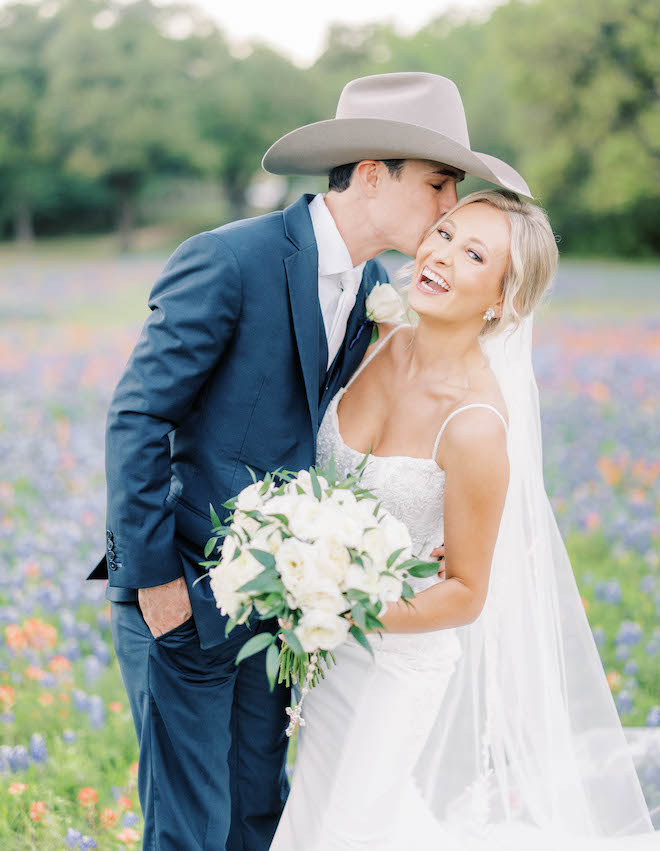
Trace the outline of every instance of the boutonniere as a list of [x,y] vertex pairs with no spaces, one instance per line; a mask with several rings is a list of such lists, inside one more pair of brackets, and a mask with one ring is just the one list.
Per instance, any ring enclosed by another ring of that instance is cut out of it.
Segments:
[[365,307],[365,316],[361,321],[354,339],[349,343],[349,349],[353,348],[358,341],[364,329],[368,326],[372,326],[370,344],[378,340],[378,324],[386,322],[401,322],[405,317],[405,309],[403,301],[393,286],[388,283],[381,283],[377,281],[371,290],[366,300]]

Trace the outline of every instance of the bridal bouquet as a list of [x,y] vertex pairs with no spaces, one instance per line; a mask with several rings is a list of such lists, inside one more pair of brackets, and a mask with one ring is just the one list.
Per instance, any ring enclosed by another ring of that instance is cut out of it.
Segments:
[[439,564],[413,558],[410,536],[405,525],[386,512],[374,496],[359,483],[367,457],[355,474],[340,480],[332,463],[328,472],[312,468],[295,474],[279,471],[256,480],[223,506],[232,513],[223,525],[211,506],[213,533],[205,548],[206,565],[217,607],[228,617],[226,634],[254,613],[261,619],[278,619],[281,626],[281,647],[276,634],[259,633],[245,643],[236,657],[236,663],[267,648],[266,669],[272,689],[276,681],[301,684],[302,699],[290,713],[289,736],[302,721],[301,701],[335,660],[331,652],[346,640],[349,634],[368,652],[373,652],[364,632],[384,627],[379,619],[388,603],[411,599],[415,595],[406,579],[436,574]]

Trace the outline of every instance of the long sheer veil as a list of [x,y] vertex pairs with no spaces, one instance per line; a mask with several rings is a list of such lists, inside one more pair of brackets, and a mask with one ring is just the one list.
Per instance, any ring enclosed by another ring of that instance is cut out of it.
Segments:
[[587,841],[575,847],[590,847],[587,837],[631,837],[646,834],[644,847],[656,847],[651,820],[555,518],[544,488],[539,400],[532,362],[532,317],[512,331],[483,339],[482,347],[501,386],[509,414],[510,483],[495,550],[487,602],[477,621],[457,630],[464,652],[416,774],[422,793],[438,819],[469,834],[497,837],[502,827],[529,826],[547,835],[582,837]]

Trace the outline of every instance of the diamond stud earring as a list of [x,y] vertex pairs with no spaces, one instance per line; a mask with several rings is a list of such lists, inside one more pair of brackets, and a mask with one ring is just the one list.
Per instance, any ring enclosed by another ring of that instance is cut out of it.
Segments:
[[489,307],[482,318],[486,321],[490,321],[495,317],[495,313],[492,307]]

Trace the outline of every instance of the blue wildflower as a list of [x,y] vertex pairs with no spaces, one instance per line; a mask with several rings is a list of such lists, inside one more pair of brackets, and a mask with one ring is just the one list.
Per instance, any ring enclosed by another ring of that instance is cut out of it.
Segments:
[[81,831],[77,830],[73,828],[68,828],[65,838],[65,842],[68,848],[72,848],[79,847],[79,843],[83,836]]
[[132,827],[136,825],[139,821],[139,817],[135,812],[129,811],[124,814],[122,820],[122,827]]
[[30,739],[29,751],[34,762],[46,762],[48,759],[48,752],[45,740],[41,734],[33,733]]
[[74,730],[67,729],[62,732],[61,737],[64,742],[68,744],[75,742],[77,739],[77,735]]

